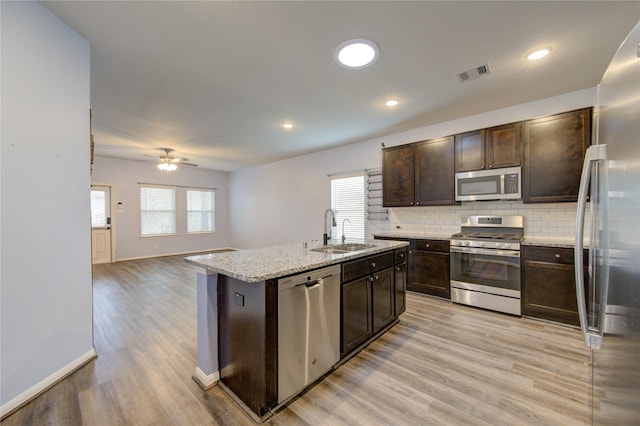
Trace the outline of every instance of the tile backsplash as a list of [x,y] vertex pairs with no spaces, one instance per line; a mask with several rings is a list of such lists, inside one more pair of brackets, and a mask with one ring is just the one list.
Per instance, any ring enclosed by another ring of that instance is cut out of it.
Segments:
[[[439,235],[445,234],[452,234],[460,231],[461,217],[471,215],[520,215],[524,216],[526,238],[547,239],[573,239],[575,234],[576,203],[553,203],[525,204],[521,201],[499,201],[494,202],[465,202],[458,206],[389,208],[389,226],[390,230],[400,229],[408,232],[432,232]],[[585,220],[589,220],[587,207],[587,216]]]

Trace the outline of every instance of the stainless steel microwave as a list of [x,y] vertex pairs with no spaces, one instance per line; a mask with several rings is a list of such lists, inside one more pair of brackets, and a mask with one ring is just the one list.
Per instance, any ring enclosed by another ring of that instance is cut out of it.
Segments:
[[509,167],[486,170],[456,173],[455,178],[455,195],[456,201],[499,200],[516,200],[522,198],[521,191],[521,167]]

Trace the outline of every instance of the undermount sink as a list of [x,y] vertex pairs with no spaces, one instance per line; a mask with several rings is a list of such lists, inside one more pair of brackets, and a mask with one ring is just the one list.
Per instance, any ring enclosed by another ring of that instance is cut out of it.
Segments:
[[347,244],[332,245],[322,246],[311,250],[311,251],[330,254],[341,254],[353,252],[375,247],[377,247],[373,244],[353,243],[345,243]]

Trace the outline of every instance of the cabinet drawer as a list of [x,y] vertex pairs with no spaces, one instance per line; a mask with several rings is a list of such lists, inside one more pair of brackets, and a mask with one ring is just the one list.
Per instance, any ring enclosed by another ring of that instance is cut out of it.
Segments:
[[343,264],[342,275],[342,281],[347,282],[352,280],[393,266],[394,264],[394,255],[393,251],[389,251],[389,252],[377,255],[370,256],[363,259],[356,260]]
[[407,257],[407,253],[408,251],[406,247],[405,248],[399,249],[395,249],[394,252],[394,264],[401,264],[406,262]]
[[435,240],[414,239],[410,241],[410,246],[409,246],[411,250],[431,251],[440,252],[444,252],[448,253],[450,244],[449,241]]
[[[574,250],[571,248],[544,247],[538,246],[523,246],[523,258],[526,260],[546,262],[551,263],[573,265],[574,263]],[[586,265],[589,259],[584,255],[585,265]]]

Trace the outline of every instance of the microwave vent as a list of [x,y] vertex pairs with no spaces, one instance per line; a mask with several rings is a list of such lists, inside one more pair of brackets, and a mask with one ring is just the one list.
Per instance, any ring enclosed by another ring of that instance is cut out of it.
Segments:
[[481,76],[490,74],[491,70],[489,64],[488,63],[481,65],[459,73],[455,75],[461,83],[470,80],[477,78]]

